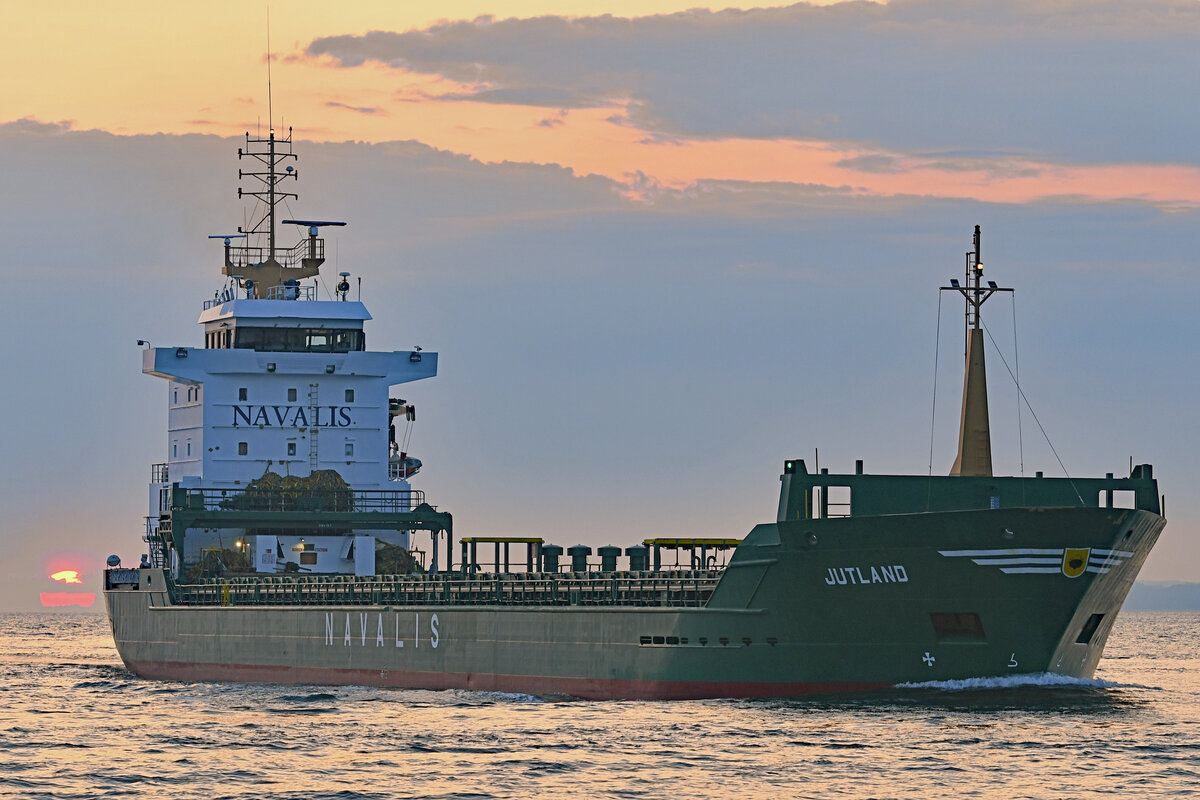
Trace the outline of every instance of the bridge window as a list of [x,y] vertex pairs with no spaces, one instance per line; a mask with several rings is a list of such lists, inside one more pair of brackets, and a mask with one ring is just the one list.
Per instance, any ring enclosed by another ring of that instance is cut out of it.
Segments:
[[353,329],[298,328],[273,328],[238,326],[233,333],[233,348],[278,352],[331,352],[340,353],[365,350],[365,339],[363,330]]

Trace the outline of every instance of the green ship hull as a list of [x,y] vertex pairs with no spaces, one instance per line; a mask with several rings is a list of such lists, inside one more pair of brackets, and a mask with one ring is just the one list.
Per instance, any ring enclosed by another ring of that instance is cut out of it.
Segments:
[[[412,579],[356,579],[358,591],[327,578],[275,579],[269,590],[258,583],[215,583],[207,594],[173,585],[162,569],[110,570],[105,596],[119,653],[130,670],[147,678],[370,685],[408,688],[488,690],[599,699],[657,699],[788,696],[861,690],[906,683],[1045,673],[1091,678],[1119,608],[1164,525],[1152,478],[1110,480],[1102,485],[1137,489],[1155,508],[1057,507],[992,508],[787,520],[789,495],[810,505],[813,485],[856,481],[861,495],[873,481],[888,491],[912,478],[786,474],[780,521],[757,526],[737,548],[727,568],[715,574],[715,587],[689,599],[572,595],[523,603],[514,589],[547,576],[522,573],[482,577],[450,572],[421,579],[439,588],[422,603],[403,602]],[[485,587],[487,592],[446,600],[455,582]],[[589,573],[585,581],[602,586],[631,573]],[[1018,479],[989,479],[984,491],[1013,487]],[[662,574],[683,585],[687,571]],[[1038,478],[1042,489],[1065,483]]]

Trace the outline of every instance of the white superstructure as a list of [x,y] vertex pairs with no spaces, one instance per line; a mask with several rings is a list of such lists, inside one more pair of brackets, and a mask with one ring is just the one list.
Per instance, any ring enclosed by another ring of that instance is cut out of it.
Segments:
[[[152,470],[148,534],[169,506],[172,485],[237,493],[268,475],[305,478],[319,471],[334,471],[352,492],[370,491],[377,503],[383,490],[400,511],[413,506],[408,478],[420,464],[397,447],[393,420],[412,421],[416,409],[388,393],[392,386],[437,375],[437,354],[415,349],[407,352],[367,351],[364,324],[371,317],[362,303],[349,300],[348,273],[342,273],[334,299],[318,300],[319,281],[301,285],[300,279],[316,276],[323,259],[323,241],[316,236],[321,225],[342,223],[297,222],[309,228],[309,237],[291,250],[275,249],[272,212],[269,230],[250,230],[249,235],[269,235],[269,247],[231,247],[230,239],[246,236],[241,233],[225,237],[225,270],[231,281],[205,304],[197,322],[203,327],[204,347],[156,347],[143,350],[143,372],[169,381],[167,459]],[[286,569],[289,561],[302,571],[374,573],[375,538],[408,547],[404,532],[354,531],[354,535],[272,534],[212,529],[188,532],[186,561],[197,559],[204,550],[252,550],[252,562],[259,572]],[[270,186],[269,203],[277,203],[274,184],[295,173],[275,173],[275,162],[292,154],[278,153],[273,132],[270,140],[247,140],[248,144],[269,144],[269,151],[259,154],[271,168],[262,180]]]

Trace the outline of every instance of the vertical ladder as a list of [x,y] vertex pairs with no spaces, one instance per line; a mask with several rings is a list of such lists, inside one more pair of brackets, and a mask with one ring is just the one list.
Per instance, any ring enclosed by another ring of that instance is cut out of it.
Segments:
[[319,460],[318,441],[319,428],[318,424],[319,404],[318,396],[319,384],[314,382],[310,384],[308,393],[309,407],[309,437],[310,449],[309,453],[310,469],[310,474],[318,469]]

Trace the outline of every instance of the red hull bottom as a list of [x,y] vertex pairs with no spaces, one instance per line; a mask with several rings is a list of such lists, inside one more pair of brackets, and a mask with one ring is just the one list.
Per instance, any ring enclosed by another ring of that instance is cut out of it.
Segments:
[[792,683],[665,681],[492,674],[408,671],[404,672],[337,668],[145,661],[126,663],[129,670],[142,677],[161,680],[334,685],[356,685],[403,689],[455,689],[528,694],[538,696],[563,696],[592,700],[674,700],[720,698],[760,698],[858,692],[887,687],[888,683]]

